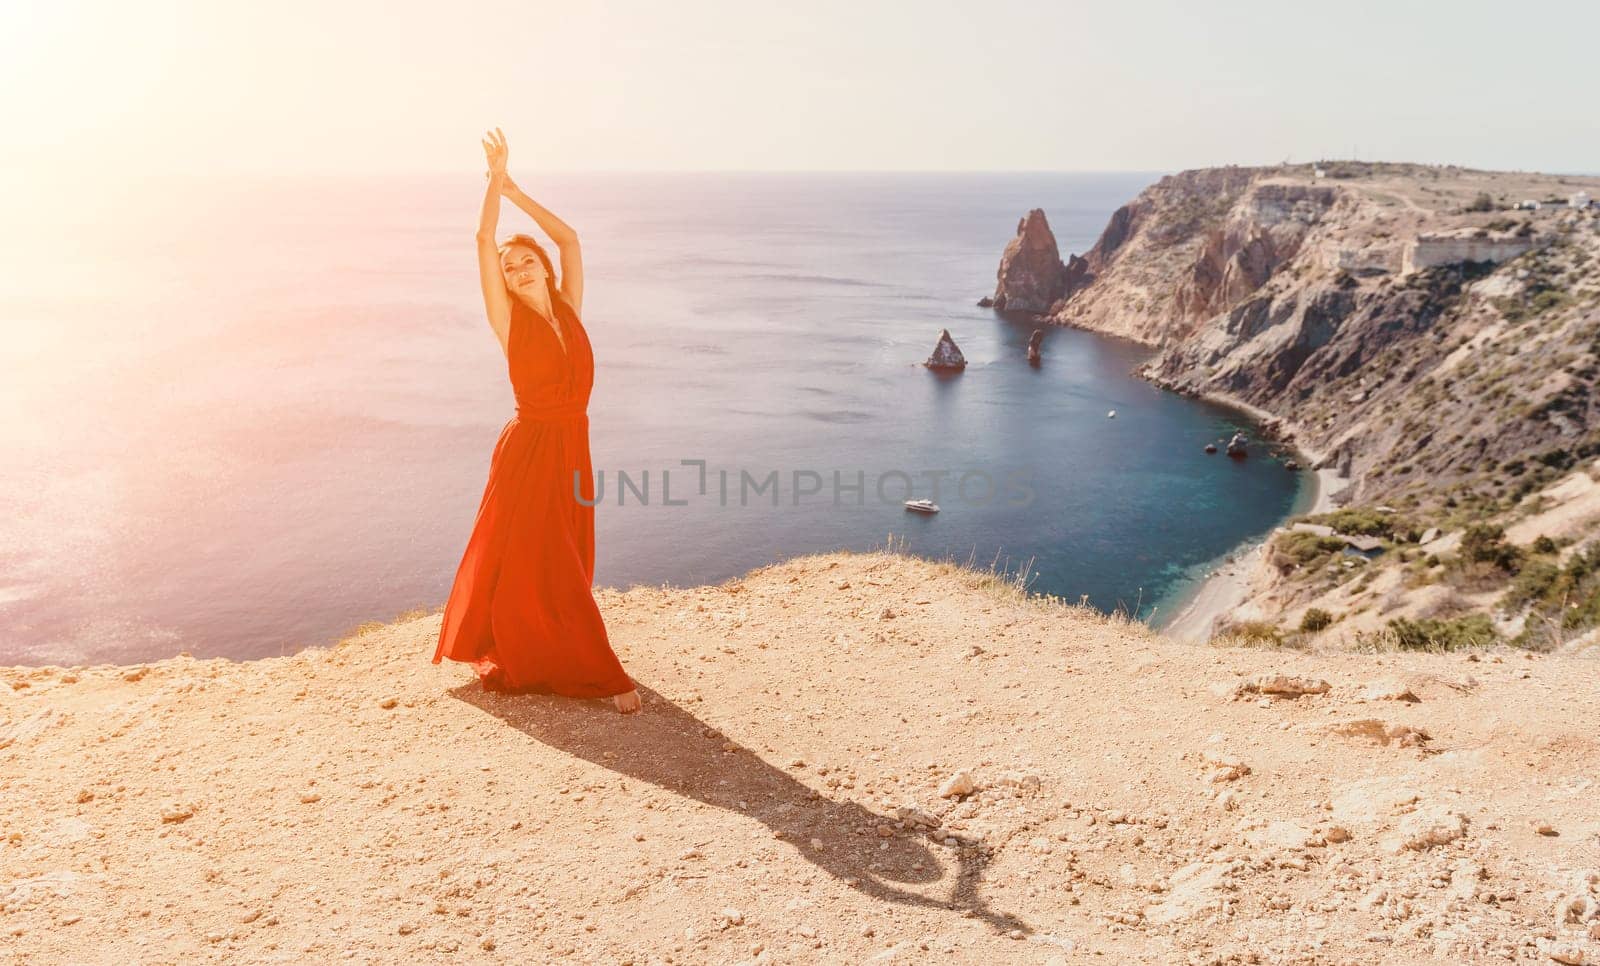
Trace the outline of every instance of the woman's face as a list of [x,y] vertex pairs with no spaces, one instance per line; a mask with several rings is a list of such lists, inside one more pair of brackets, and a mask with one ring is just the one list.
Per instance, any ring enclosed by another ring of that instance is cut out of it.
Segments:
[[542,262],[532,249],[524,245],[511,245],[501,254],[501,263],[508,290],[526,299],[537,297],[536,293],[544,291],[546,286],[546,276]]

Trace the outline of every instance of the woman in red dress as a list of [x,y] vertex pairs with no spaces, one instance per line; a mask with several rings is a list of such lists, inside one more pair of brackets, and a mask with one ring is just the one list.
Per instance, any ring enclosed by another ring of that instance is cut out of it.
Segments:
[[[494,447],[487,485],[445,609],[434,664],[445,658],[472,663],[485,689],[516,693],[551,693],[586,698],[611,696],[620,713],[635,714],[642,708],[638,692],[613,651],[592,592],[595,553],[592,473],[586,409],[595,375],[592,348],[580,319],[583,289],[581,254],[575,231],[516,187],[507,174],[508,147],[498,128],[483,141],[489,164],[489,181],[476,238],[481,283],[488,320],[506,356],[517,408]],[[559,288],[549,256],[533,237],[518,234],[497,247],[495,236],[502,193],[530,215],[559,247],[561,272]]]

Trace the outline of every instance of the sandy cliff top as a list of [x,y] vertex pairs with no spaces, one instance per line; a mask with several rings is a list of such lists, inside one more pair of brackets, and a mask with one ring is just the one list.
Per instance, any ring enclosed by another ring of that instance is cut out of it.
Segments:
[[[904,556],[840,554],[794,560],[719,587],[599,592],[617,649],[647,697],[643,716],[623,719],[601,702],[484,696],[464,667],[430,665],[437,615],[372,629],[336,648],[247,663],[178,659],[132,668],[4,670],[0,698],[0,914],[7,952],[36,961],[455,961],[734,962],[1135,962],[1496,960],[1600,949],[1600,885],[1600,678],[1593,662],[1516,655],[1327,655],[1190,648],[1061,604],[1025,602],[984,575]],[[977,786],[965,796],[940,797],[939,786],[964,769]]]

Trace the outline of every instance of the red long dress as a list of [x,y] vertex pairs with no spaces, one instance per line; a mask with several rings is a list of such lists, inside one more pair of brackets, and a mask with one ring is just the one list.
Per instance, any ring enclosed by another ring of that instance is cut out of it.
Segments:
[[563,335],[560,341],[548,322],[513,296],[507,356],[517,410],[500,435],[492,455],[488,480],[471,534],[444,610],[441,634],[433,663],[445,658],[472,663],[486,690],[513,692],[552,693],[578,697],[599,697],[628,693],[636,688],[612,649],[592,591],[595,555],[594,508],[576,498],[574,470],[585,502],[595,502],[586,410],[595,375],[592,347],[579,317],[560,302],[555,311]]

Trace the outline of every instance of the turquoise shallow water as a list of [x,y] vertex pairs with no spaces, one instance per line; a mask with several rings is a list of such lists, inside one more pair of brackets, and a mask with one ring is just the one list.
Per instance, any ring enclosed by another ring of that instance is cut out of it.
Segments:
[[[1083,332],[1049,328],[1040,369],[1023,361],[1031,325],[976,308],[1020,215],[1043,206],[1066,252],[1087,249],[1111,212],[1154,175],[616,175],[539,179],[523,173],[522,182],[582,232],[587,270],[586,318],[598,361],[591,417],[594,464],[608,476],[598,520],[598,584],[714,582],[800,553],[881,546],[892,537],[916,553],[1029,571],[1034,590],[1163,615],[1210,561],[1277,524],[1306,493],[1265,446],[1243,463],[1201,453],[1204,443],[1253,426],[1234,412],[1162,391],[1129,375],[1146,350]],[[2,253],[16,270],[0,284],[1,361],[19,377],[0,388],[0,443],[12,457],[0,470],[0,500],[15,510],[0,526],[0,663],[136,660],[178,653],[256,657],[329,641],[359,623],[442,602],[482,491],[490,450],[512,407],[502,359],[480,312],[470,239],[480,183],[470,177],[373,183],[311,180],[150,186],[124,209],[45,227]],[[947,327],[971,363],[957,378],[938,377],[919,366]],[[92,272],[47,254],[88,236],[103,253]],[[919,517],[902,509],[904,496],[928,496],[937,477],[942,513]],[[619,471],[651,498],[617,500]],[[740,473],[771,487],[739,498]]]

